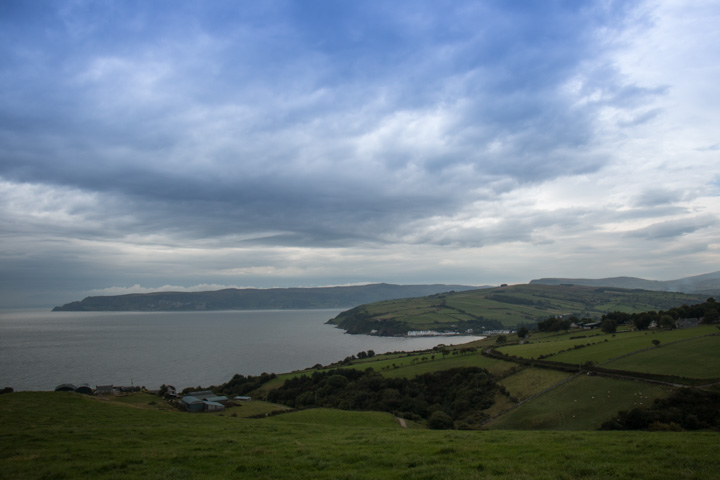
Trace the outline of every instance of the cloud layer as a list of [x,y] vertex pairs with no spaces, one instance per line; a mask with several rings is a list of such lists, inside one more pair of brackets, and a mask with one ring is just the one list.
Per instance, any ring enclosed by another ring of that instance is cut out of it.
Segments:
[[499,2],[415,2],[411,8],[382,2],[213,2],[124,2],[103,4],[80,2],[5,2],[0,9],[0,216],[4,303],[56,303],[60,297],[72,300],[92,290],[204,285],[305,286],[367,281],[483,283],[522,282],[541,276],[641,275],[663,279],[718,270],[720,156],[718,151],[720,35],[715,31],[720,10],[713,2],[631,4],[624,2],[525,2],[520,6]]

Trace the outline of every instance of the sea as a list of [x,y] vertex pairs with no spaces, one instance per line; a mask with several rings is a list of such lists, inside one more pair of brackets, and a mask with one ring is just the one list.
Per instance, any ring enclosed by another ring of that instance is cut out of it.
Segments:
[[47,391],[63,383],[96,385],[141,386],[154,390],[164,384],[179,388],[218,385],[231,379],[234,374],[257,375],[264,373],[284,373],[336,362],[362,351],[372,350],[377,354],[398,351],[424,350],[440,344],[451,345],[475,341],[478,336],[384,337],[351,334],[325,323],[343,310],[308,310],[215,311],[195,312],[53,312],[46,310],[0,310],[0,388],[10,387],[17,391]]

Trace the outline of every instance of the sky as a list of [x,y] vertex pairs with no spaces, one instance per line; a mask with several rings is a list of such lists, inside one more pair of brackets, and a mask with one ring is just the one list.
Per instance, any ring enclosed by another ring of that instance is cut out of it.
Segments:
[[189,1],[185,0],[47,1],[0,1],[0,307],[46,307],[97,295],[168,290],[211,290],[228,287],[306,287],[371,283],[497,285],[547,277],[598,278],[626,275],[665,281],[720,270],[720,7],[715,0],[621,1],[440,1]]

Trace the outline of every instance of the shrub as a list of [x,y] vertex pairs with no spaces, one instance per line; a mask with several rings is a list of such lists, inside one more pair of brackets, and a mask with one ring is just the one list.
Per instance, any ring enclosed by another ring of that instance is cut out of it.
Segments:
[[449,415],[442,411],[434,411],[430,416],[428,423],[428,427],[432,429],[442,430],[447,429],[454,429],[454,423],[452,419]]

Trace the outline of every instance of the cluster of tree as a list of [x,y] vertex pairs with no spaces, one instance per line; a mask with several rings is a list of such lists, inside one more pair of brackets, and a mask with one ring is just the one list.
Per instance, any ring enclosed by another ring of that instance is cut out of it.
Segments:
[[537,329],[542,332],[552,332],[564,330],[570,330],[572,322],[570,319],[566,319],[554,317],[552,317],[545,320],[539,321],[537,324]]
[[650,408],[638,407],[628,411],[620,411],[616,418],[603,423],[600,429],[607,430],[686,430],[709,429],[720,431],[720,393],[688,388],[681,388],[668,398],[656,399]]
[[529,329],[524,325],[523,325],[518,328],[517,333],[518,338],[526,338],[529,333]]
[[410,329],[406,323],[391,319],[376,319],[366,310],[364,306],[359,306],[340,314],[332,321],[351,334],[365,334],[375,330],[378,335],[384,336],[403,335],[407,333]]
[[306,375],[287,380],[282,387],[272,390],[268,395],[268,401],[284,404],[296,408],[324,407],[351,410],[370,410],[390,412],[412,420],[433,419],[428,425],[432,428],[451,428],[455,425],[468,428],[485,419],[481,411],[493,405],[495,392],[500,389],[487,370],[476,367],[466,367],[428,373],[411,378],[386,378],[371,369],[363,371],[352,369],[338,369]]
[[654,321],[660,328],[675,328],[675,320],[686,318],[693,318],[702,319],[706,323],[715,323],[720,321],[720,313],[717,311],[720,306],[713,298],[708,298],[706,302],[690,306],[684,305],[665,311],[650,311],[639,313],[611,312],[602,316],[601,329],[607,333],[614,333],[619,325],[628,324],[633,324],[637,330],[646,330]]
[[244,376],[236,373],[229,381],[213,389],[214,392],[229,396],[244,395],[259,388],[263,385],[276,377],[276,373],[271,373],[269,374],[264,372],[257,376]]
[[209,390],[219,394],[230,396],[245,395],[252,391],[257,389],[272,379],[276,378],[276,373],[263,373],[258,376],[247,376],[236,374],[227,382],[217,386],[203,387],[199,386],[186,388],[181,392],[184,394],[193,391]]

